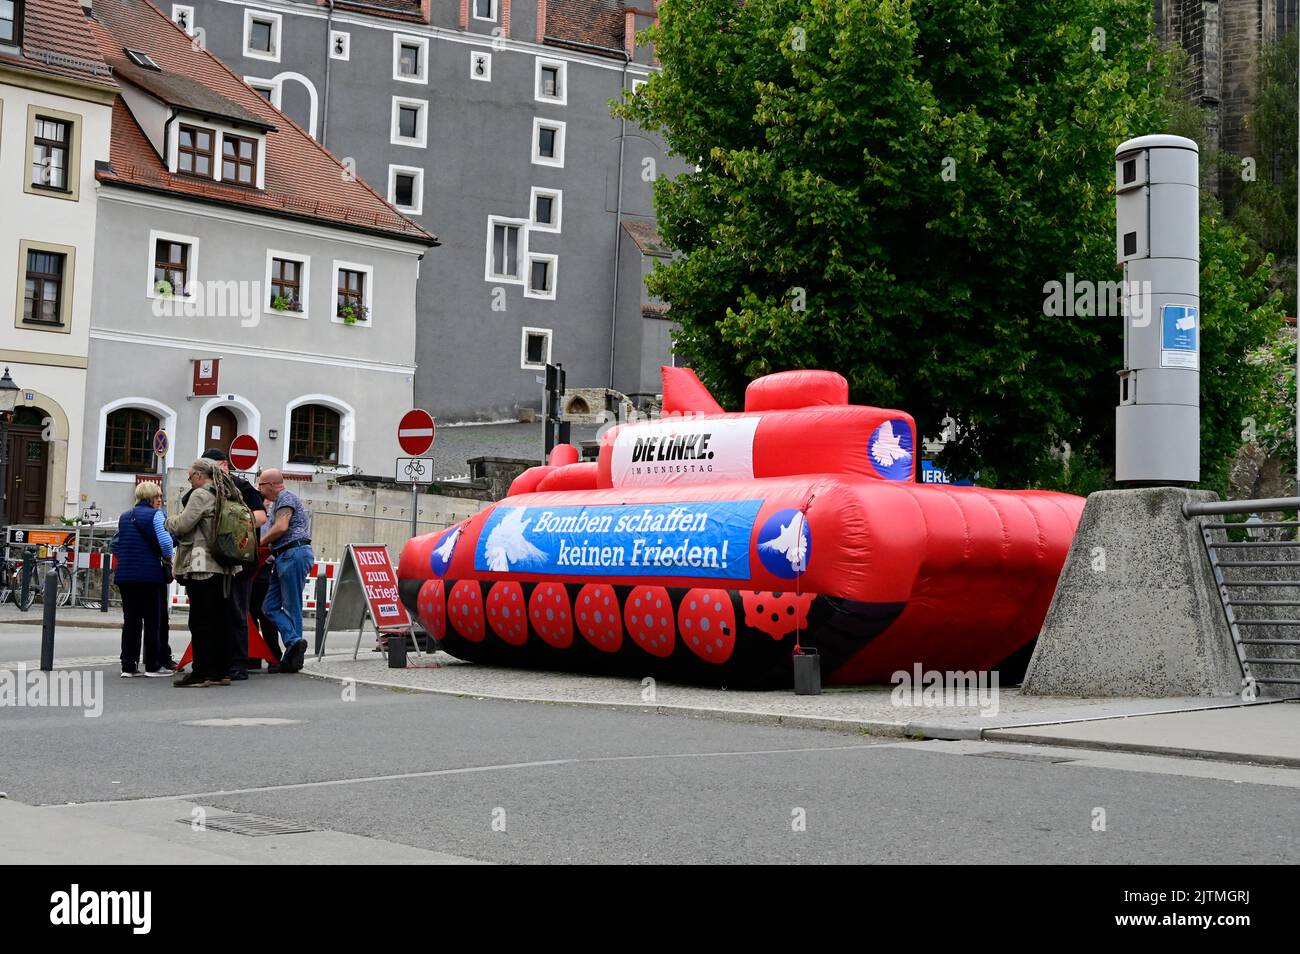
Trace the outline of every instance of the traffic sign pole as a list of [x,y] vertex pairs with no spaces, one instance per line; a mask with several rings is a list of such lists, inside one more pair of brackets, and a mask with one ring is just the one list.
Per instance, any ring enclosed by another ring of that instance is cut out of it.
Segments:
[[166,510],[167,502],[167,473],[166,458],[169,447],[169,438],[164,430],[160,429],[154,435],[153,447],[155,455],[158,460],[161,473],[160,486],[161,496],[163,503],[163,509]]
[[[398,442],[402,450],[413,457],[418,457],[429,450],[433,444],[435,436],[435,421],[428,412],[419,408],[414,408],[406,413],[399,422],[398,431]],[[411,490],[412,494],[411,537],[418,535],[418,485],[412,472]]]

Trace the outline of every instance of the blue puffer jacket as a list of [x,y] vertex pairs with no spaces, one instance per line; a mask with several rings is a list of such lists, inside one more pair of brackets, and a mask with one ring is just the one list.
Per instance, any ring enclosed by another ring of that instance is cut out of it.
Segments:
[[[162,555],[170,559],[173,552],[172,538],[164,528],[164,513],[142,501],[119,517],[117,556],[118,565],[113,578],[119,582],[142,582],[163,583],[165,579],[158,555],[158,551],[147,538],[151,534],[158,540]],[[140,529],[133,525],[133,518]]]

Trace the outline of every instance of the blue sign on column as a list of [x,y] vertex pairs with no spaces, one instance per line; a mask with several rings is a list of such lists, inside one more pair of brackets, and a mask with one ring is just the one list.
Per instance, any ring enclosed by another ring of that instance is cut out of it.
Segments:
[[1181,368],[1195,370],[1199,368],[1199,315],[1197,306],[1166,304],[1162,306],[1161,323],[1161,368]]

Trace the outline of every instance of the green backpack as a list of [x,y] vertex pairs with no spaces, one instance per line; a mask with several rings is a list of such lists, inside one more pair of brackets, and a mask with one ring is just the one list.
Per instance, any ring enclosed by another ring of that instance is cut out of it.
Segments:
[[240,496],[237,488],[230,479],[223,474],[223,478],[213,482],[217,503],[215,522],[214,544],[211,552],[217,563],[226,568],[246,568],[255,565],[257,548],[257,535],[252,513]]

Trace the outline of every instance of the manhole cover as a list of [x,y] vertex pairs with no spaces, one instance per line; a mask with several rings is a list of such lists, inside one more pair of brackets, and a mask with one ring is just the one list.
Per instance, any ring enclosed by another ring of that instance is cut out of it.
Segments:
[[971,756],[1053,764],[1064,763],[1076,761],[1074,758],[1032,753],[1025,753],[1007,750],[995,750],[995,751],[967,753]]
[[[251,815],[233,814],[229,815],[207,816],[202,824],[207,829],[227,832],[252,837],[283,835],[319,831],[320,829],[280,820]],[[184,818],[176,820],[193,828],[194,818]]]
[[231,727],[272,726],[298,724],[304,720],[263,717],[234,717],[230,718],[217,718],[182,722],[181,725],[205,727]]

